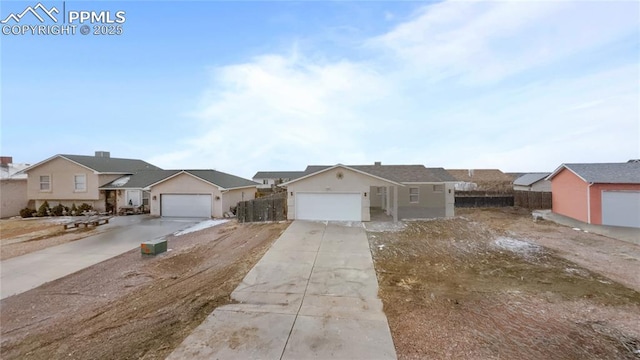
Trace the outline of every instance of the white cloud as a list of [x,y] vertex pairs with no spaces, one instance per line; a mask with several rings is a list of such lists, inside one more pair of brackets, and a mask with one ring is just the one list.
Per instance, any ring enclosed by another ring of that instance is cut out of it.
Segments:
[[[413,19],[363,43],[362,50],[373,52],[367,62],[346,59],[335,61],[309,57],[297,51],[262,55],[245,62],[212,69],[210,87],[204,92],[200,108],[193,112],[200,122],[198,133],[182,141],[185,149],[157,157],[159,166],[214,168],[247,177],[259,170],[302,170],[306,164],[368,163],[378,160],[388,163],[422,163],[431,166],[464,167],[498,167],[504,170],[551,170],[564,161],[623,161],[639,152],[638,65],[611,64],[605,53],[596,66],[574,69],[572,57],[638,33],[637,3],[548,2],[447,2],[424,7]],[[533,80],[517,82],[512,78],[534,70]]]

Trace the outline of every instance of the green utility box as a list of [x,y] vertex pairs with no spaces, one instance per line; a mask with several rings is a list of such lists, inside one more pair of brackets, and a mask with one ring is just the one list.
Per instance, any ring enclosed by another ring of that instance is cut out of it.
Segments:
[[141,243],[141,253],[144,255],[156,255],[167,251],[167,239],[161,239],[157,240],[153,240]]

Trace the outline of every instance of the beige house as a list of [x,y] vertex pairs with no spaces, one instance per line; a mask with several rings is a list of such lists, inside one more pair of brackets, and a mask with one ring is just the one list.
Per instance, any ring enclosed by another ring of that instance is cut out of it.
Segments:
[[454,180],[443,168],[427,168],[422,165],[384,165],[377,163],[373,165],[363,165],[347,166],[339,164],[334,166],[310,166],[305,170],[306,175],[283,184],[287,189],[288,219],[355,221],[371,221],[371,209],[378,208],[395,220],[446,217],[454,216]]
[[110,194],[106,191],[100,190],[100,186],[123,176],[132,174],[142,169],[160,169],[155,166],[141,160],[133,159],[111,158],[109,152],[98,151],[94,156],[72,155],[56,155],[23,170],[27,175],[27,197],[29,201],[33,201],[36,209],[46,200],[52,207],[59,203],[66,206],[79,205],[85,202],[98,211],[108,211]]
[[255,198],[257,183],[237,176],[214,170],[143,170],[131,175],[121,177],[101,187],[102,190],[116,192],[118,201],[123,207],[136,206],[138,201],[150,210],[151,215],[167,217],[220,218],[228,215],[238,202]]
[[551,181],[545,179],[551,174],[547,172],[548,173],[531,173],[525,174],[521,176],[514,180],[513,185],[513,189],[516,191],[546,192],[551,192]]

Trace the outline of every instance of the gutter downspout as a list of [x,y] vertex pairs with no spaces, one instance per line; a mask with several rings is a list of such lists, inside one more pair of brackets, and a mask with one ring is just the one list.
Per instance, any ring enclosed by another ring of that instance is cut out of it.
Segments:
[[588,224],[591,224],[591,204],[590,189],[593,184],[594,183],[589,183],[588,187],[587,188],[587,216]]

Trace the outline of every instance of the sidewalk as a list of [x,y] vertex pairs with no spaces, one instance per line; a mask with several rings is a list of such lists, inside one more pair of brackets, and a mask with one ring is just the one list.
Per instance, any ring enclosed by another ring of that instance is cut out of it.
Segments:
[[382,310],[382,303],[377,297],[378,286],[367,238],[363,228],[313,222],[295,221],[282,235],[248,274],[232,294],[232,298],[240,303],[219,307],[166,359],[397,359],[386,317]]
[[550,210],[535,210],[532,214],[540,214],[543,219],[554,222],[558,224],[587,231],[593,233],[639,245],[640,245],[640,229],[636,228],[588,224],[581,221],[577,220],[555,213]]

